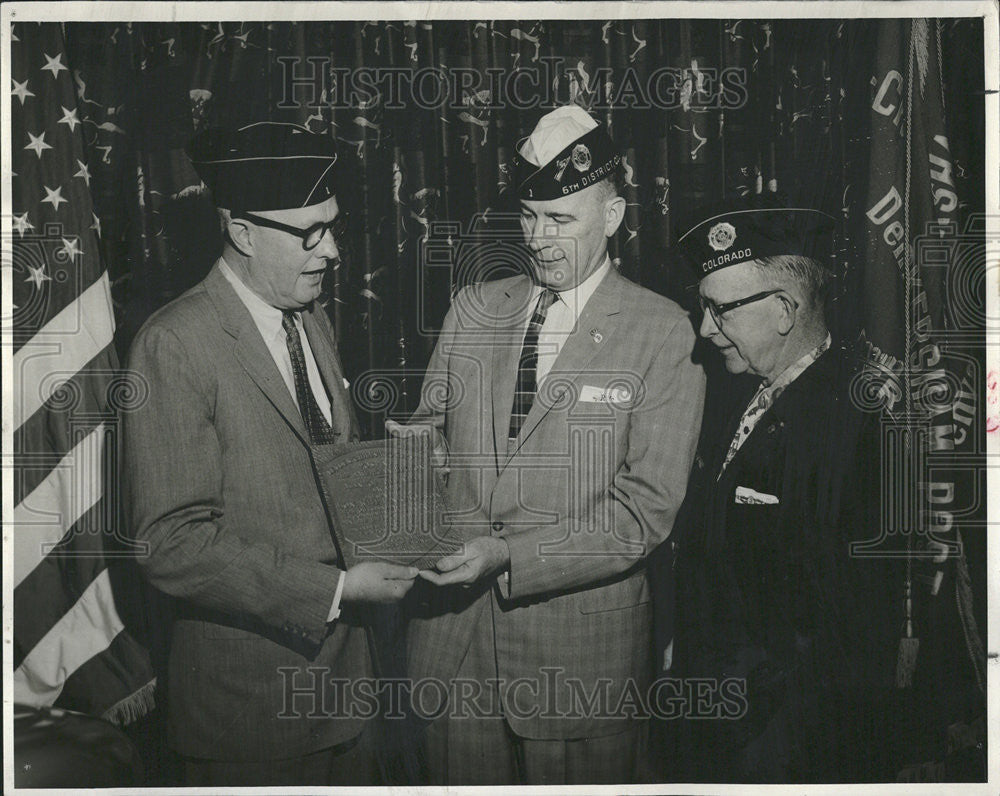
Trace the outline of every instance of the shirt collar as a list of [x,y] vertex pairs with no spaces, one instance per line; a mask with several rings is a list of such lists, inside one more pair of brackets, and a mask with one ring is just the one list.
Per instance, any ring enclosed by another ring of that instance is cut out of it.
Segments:
[[[574,313],[574,317],[578,319],[590,298],[609,271],[611,266],[609,255],[606,255],[604,262],[599,268],[582,282],[574,287],[563,291],[555,291],[556,299],[565,305]],[[536,285],[533,289],[533,299],[540,295],[543,287]]]
[[812,349],[781,372],[771,384],[766,386],[762,383],[758,391],[758,395],[767,394],[770,402],[776,400],[783,390],[797,378],[825,352],[830,348],[832,341],[831,335],[827,333],[826,337],[819,345]]
[[277,339],[283,331],[282,326],[283,311],[269,304],[246,285],[224,259],[220,258],[220,271],[227,280],[233,287],[238,296],[247,308],[265,339]]

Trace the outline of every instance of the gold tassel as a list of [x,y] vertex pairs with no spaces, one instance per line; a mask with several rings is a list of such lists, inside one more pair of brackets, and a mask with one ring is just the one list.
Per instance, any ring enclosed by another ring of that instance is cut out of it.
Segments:
[[905,634],[900,640],[897,658],[896,679],[896,687],[902,689],[912,685],[920,639],[913,637],[912,606],[912,579],[911,562],[908,561],[905,589]]
[[102,718],[118,726],[126,726],[149,713],[155,706],[155,699],[154,694],[156,686],[156,677],[135,692],[112,706],[102,714]]
[[912,685],[920,639],[913,637],[902,637],[900,641],[897,658],[896,683],[896,688],[906,688]]

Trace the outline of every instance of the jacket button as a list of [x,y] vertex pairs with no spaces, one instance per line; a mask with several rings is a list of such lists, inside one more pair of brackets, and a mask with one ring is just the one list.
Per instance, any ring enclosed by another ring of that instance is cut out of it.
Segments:
[[494,521],[492,524],[492,530],[496,533],[500,533],[504,528],[504,523],[501,521]]

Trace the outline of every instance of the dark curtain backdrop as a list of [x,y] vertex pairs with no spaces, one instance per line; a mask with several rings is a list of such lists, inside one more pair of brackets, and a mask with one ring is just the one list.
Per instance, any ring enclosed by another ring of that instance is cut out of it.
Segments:
[[[849,330],[860,319],[859,228],[870,156],[867,130],[876,29],[876,20],[650,20],[636,21],[197,23],[66,24],[66,36],[90,158],[91,183],[105,261],[112,275],[121,353],[148,315],[202,278],[220,251],[220,234],[209,200],[183,152],[183,145],[205,124],[237,125],[265,119],[297,122],[338,139],[343,179],[339,197],[353,217],[348,247],[325,287],[350,379],[369,373],[354,389],[369,433],[379,434],[386,413],[403,414],[414,407],[421,376],[455,283],[489,268],[489,241],[519,233],[499,215],[514,204],[506,191],[511,150],[547,108],[516,108],[490,90],[489,70],[537,69],[555,62],[560,71],[539,90],[525,80],[517,83],[521,98],[579,103],[606,120],[626,155],[627,218],[612,245],[613,256],[627,277],[676,297],[681,293],[669,246],[686,217],[699,205],[741,192],[778,189],[796,201],[824,209],[839,218],[837,267],[841,277],[832,322]],[[946,96],[958,193],[970,211],[982,209],[982,37],[977,20],[949,20],[943,26]],[[364,67],[471,69],[483,80],[437,106],[422,108],[403,95],[405,108],[392,108],[390,96],[340,97],[300,86],[288,108],[287,77]],[[641,83],[662,66],[689,70],[670,107],[641,108],[632,75]],[[741,108],[712,108],[721,83],[711,75],[728,68],[743,69],[746,96]],[[372,389],[372,373],[393,371],[394,390]],[[442,266],[419,267],[428,248]],[[477,213],[487,220],[470,230]]]

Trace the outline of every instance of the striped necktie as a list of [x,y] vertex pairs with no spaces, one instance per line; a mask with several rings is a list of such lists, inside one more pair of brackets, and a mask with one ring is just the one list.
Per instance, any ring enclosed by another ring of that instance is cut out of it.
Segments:
[[282,326],[286,334],[286,343],[290,357],[297,400],[310,440],[314,444],[333,444],[337,436],[318,406],[309,383],[305,362],[304,353],[299,332],[294,320],[295,312],[285,311],[282,317]]
[[546,288],[541,293],[527,328],[519,360],[517,379],[510,420],[509,439],[513,440],[517,438],[533,403],[537,390],[537,381],[536,383],[539,334],[549,309],[557,297],[555,292]]

